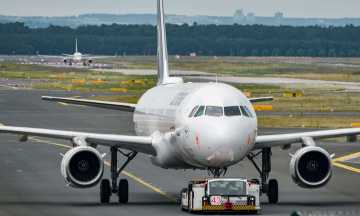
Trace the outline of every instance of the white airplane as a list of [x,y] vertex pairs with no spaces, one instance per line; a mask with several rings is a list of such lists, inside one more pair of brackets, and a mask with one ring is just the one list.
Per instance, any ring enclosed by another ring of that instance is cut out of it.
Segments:
[[76,37],[75,42],[75,52],[72,54],[64,54],[62,55],[66,57],[63,58],[63,62],[68,64],[71,65],[75,63],[81,63],[84,65],[88,65],[92,63],[94,58],[104,58],[103,56],[99,57],[100,56],[91,56],[87,54],[82,54],[82,53],[78,51],[78,41]]
[[[108,58],[111,56],[95,56],[87,54],[82,54],[84,53],[79,52],[78,47],[78,40],[76,37],[75,42],[75,52],[72,54],[62,54],[61,56],[43,55],[37,55],[44,58],[53,58],[60,59],[62,58],[64,63],[70,65],[70,66],[74,64],[80,63],[85,66],[89,65],[93,63],[94,59],[99,59]],[[44,59],[41,60],[44,61]]]
[[[134,117],[136,136],[128,136],[116,134],[104,134],[22,127],[0,126],[0,132],[22,135],[20,141],[26,141],[29,136],[46,137],[67,140],[73,142],[73,148],[64,155],[61,164],[61,172],[69,186],[80,188],[91,188],[100,182],[100,203],[108,203],[112,194],[117,194],[120,203],[126,203],[128,199],[128,182],[125,178],[118,181],[119,175],[129,162],[135,158],[138,153],[149,155],[151,162],[156,166],[168,169],[201,169],[210,171],[215,178],[224,175],[228,167],[238,163],[247,158],[251,161],[260,174],[261,192],[267,195],[270,203],[278,203],[278,182],[274,179],[268,179],[271,168],[271,148],[276,147],[288,148],[294,144],[300,144],[300,148],[295,153],[291,154],[290,167],[292,179],[300,186],[306,188],[318,188],[326,185],[332,174],[331,154],[315,144],[317,139],[346,136],[354,136],[360,134],[360,129],[343,129],[258,136],[257,115],[252,107],[252,103],[272,99],[270,98],[247,98],[241,91],[227,84],[215,83],[184,83],[182,79],[169,76],[165,23],[164,18],[163,0],[158,0],[158,82],[157,86],[147,91],[136,104],[108,102],[71,98],[43,97],[44,100],[86,105],[109,109],[113,109],[133,113]],[[103,177],[104,167],[104,155],[95,148],[100,145],[109,147],[111,154],[111,181]],[[128,158],[123,165],[118,168],[118,152]],[[255,161],[256,156],[261,156],[261,167]],[[127,149],[130,153],[122,151]]]

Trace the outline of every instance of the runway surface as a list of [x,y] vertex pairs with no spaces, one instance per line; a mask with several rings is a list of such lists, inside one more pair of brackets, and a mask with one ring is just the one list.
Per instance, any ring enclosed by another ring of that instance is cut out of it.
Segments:
[[[189,215],[180,210],[174,199],[178,198],[179,191],[184,187],[189,179],[196,177],[207,176],[207,171],[182,171],[166,170],[153,166],[146,155],[139,155],[126,169],[126,175],[120,176],[129,179],[130,187],[130,202],[126,205],[120,205],[116,203],[116,197],[112,196],[113,204],[107,205],[99,205],[99,188],[80,190],[67,187],[60,173],[61,154],[68,150],[61,145],[70,143],[62,141],[40,138],[24,143],[18,143],[18,136],[0,134],[1,149],[0,154],[0,164],[2,169],[0,173],[0,215],[82,215],[86,216],[99,215]],[[15,126],[24,126],[109,133],[133,134],[132,118],[130,114],[122,112],[47,102],[39,100],[41,95],[67,96],[72,95],[78,96],[83,94],[66,92],[52,92],[29,90],[14,90],[0,87],[0,123]],[[354,158],[348,162],[338,162],[353,167],[353,171],[342,168],[334,167],[333,180],[324,188],[316,190],[308,190],[299,188],[291,181],[288,167],[289,161],[288,151],[283,151],[277,148],[273,152],[273,170],[271,177],[279,179],[280,189],[280,203],[276,205],[269,205],[264,198],[262,215],[288,215],[296,209],[306,215],[317,213],[321,215],[360,215],[360,174],[355,171],[360,168],[358,158]],[[338,157],[353,153],[360,152],[360,144],[324,142],[322,146]],[[258,176],[250,163],[246,160],[229,169],[228,176],[239,177],[254,177]],[[284,130],[276,129],[262,129],[260,133],[274,133],[296,131],[292,129]],[[105,148],[100,148],[105,152],[109,151]],[[105,176],[110,176],[106,171]]]

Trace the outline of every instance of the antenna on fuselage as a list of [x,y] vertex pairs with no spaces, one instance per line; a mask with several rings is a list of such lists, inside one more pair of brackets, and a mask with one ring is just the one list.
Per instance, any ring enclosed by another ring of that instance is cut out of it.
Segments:
[[169,74],[168,51],[167,49],[166,28],[165,19],[164,4],[164,0],[158,0],[157,3],[157,55],[158,83],[158,85],[161,85],[177,83],[182,82],[182,78],[170,77]]

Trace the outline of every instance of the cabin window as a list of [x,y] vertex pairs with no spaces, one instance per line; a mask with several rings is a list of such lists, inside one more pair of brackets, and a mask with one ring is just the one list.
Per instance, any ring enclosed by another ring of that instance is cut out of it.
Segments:
[[239,106],[227,106],[229,107],[224,107],[224,110],[225,116],[241,116],[241,114]]
[[190,113],[188,117],[190,118],[193,117],[197,110],[199,106],[195,106]]
[[207,106],[206,109],[205,115],[210,116],[218,117],[223,116],[223,107],[213,106]]
[[203,115],[204,114],[205,106],[200,106],[196,112],[194,116],[195,117],[199,117]]

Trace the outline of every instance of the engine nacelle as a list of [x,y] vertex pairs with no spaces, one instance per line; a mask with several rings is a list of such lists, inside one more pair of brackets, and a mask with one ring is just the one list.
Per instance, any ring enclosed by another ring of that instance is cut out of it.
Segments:
[[88,188],[94,186],[101,180],[104,170],[104,162],[102,157],[100,153],[95,149],[89,146],[80,146],[72,149],[67,152],[64,156],[61,163],[61,172],[66,181],[71,187],[80,188]]
[[327,184],[331,178],[332,174],[332,166],[331,157],[327,151],[322,148],[314,146],[310,146],[299,149],[294,155],[291,160],[290,165],[290,170],[292,178],[296,184],[304,188],[318,188],[323,186]]
[[162,134],[159,132],[157,132],[152,135],[153,139],[153,145],[156,151],[156,155],[151,157],[151,162],[155,165],[166,169],[167,168],[173,168],[177,169],[180,168],[191,168],[188,164],[184,163],[181,159],[179,159],[174,148],[173,149],[174,144],[171,142],[174,142],[173,136],[175,136],[171,133]]

